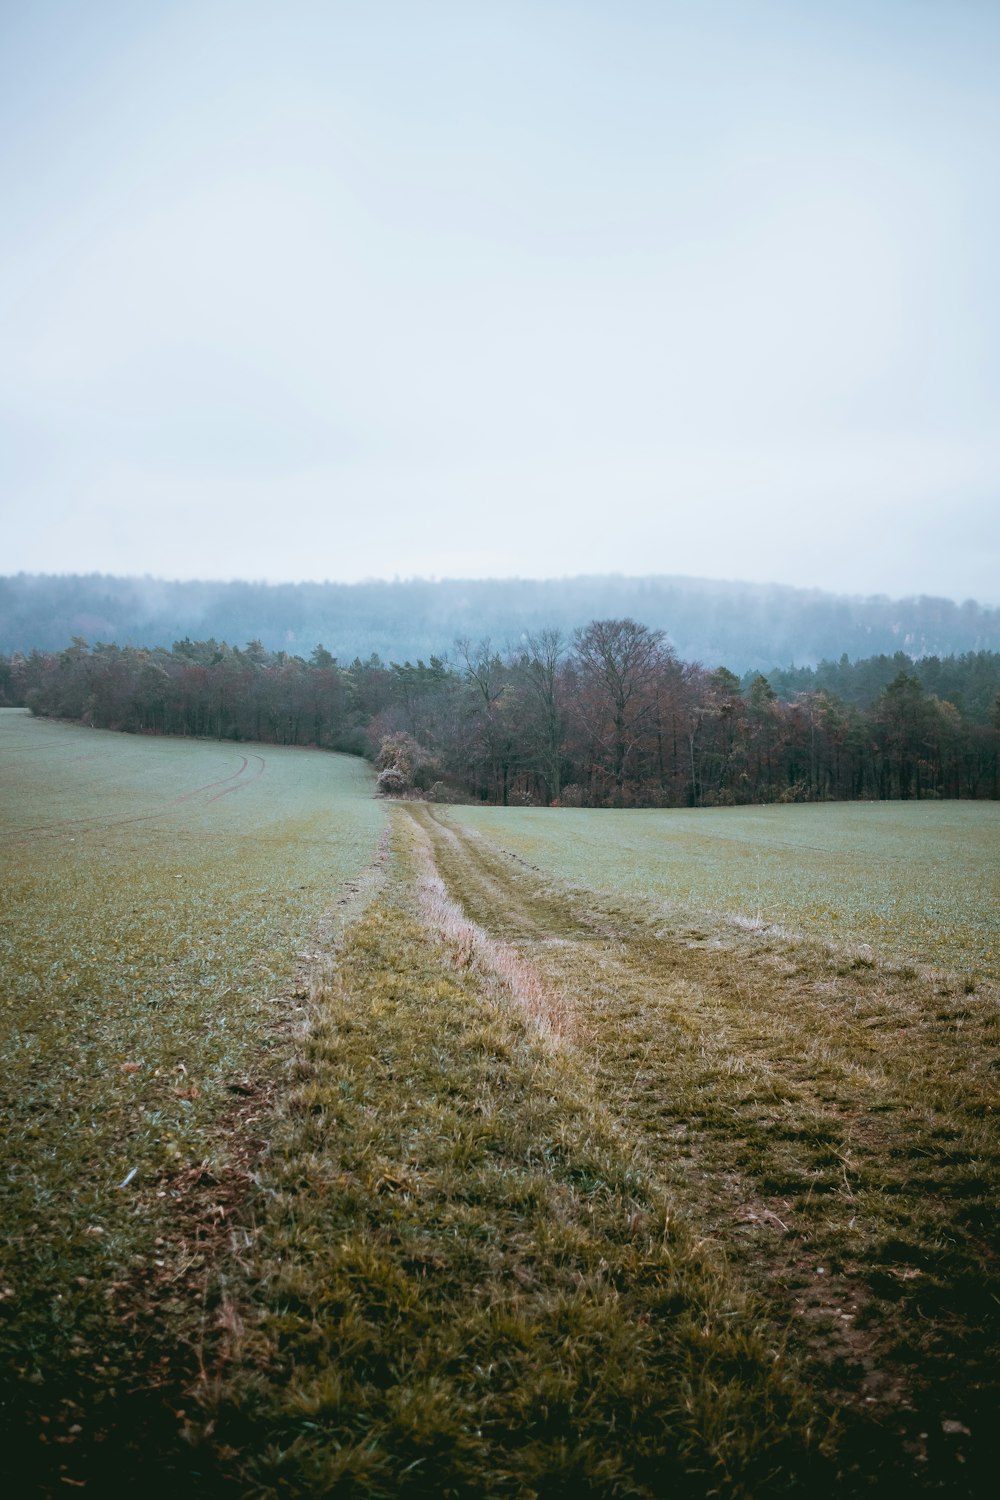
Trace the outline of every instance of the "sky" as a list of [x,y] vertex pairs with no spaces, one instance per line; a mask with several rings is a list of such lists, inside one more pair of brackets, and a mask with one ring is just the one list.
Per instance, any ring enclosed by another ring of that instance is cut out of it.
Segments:
[[171,578],[329,579],[684,574],[872,593],[1000,600],[1000,4],[993,0],[469,0],[174,0],[0,0],[0,571],[126,573]]

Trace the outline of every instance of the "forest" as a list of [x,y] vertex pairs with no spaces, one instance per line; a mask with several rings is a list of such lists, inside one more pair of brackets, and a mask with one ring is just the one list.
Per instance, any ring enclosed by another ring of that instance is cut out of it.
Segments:
[[385,661],[439,657],[457,636],[487,637],[505,647],[551,626],[568,636],[592,618],[634,618],[665,632],[683,660],[727,665],[738,673],[813,666],[846,652],[853,660],[902,651],[915,658],[1000,650],[1000,607],[926,596],[909,598],[857,597],[789,586],[660,575],[633,577],[605,575],[553,579],[373,580],[353,584],[180,581],[95,575],[19,575],[0,578],[0,653],[60,650],[74,635],[124,646],[185,639],[258,640],[269,650],[305,655],[321,640],[342,663],[376,652]]
[[553,627],[526,634],[517,648],[496,649],[488,639],[459,638],[450,657],[386,662],[374,654],[342,664],[320,644],[306,657],[268,649],[257,639],[240,649],[215,640],[177,640],[170,649],[96,644],[77,636],[66,650],[0,657],[0,705],[26,706],[34,713],[127,732],[320,747],[366,755],[375,762],[381,792],[447,801],[471,800],[507,805],[692,807],[846,799],[997,798],[1000,794],[1000,652],[914,658],[902,652],[744,677],[681,659],[663,632],[626,617],[594,620],[570,634]]

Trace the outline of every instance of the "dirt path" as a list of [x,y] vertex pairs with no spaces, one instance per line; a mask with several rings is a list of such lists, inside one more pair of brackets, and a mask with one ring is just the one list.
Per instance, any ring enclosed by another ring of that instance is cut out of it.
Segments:
[[997,1130],[998,1008],[995,993],[966,994],[963,985],[772,932],[678,925],[558,883],[429,807],[407,809],[450,901],[568,1014],[564,1043],[579,1050],[636,1156],[674,1193],[679,1208],[740,1272],[803,1363],[821,1408],[841,1407],[845,1471],[882,1475],[881,1481],[968,1495],[988,1493],[997,1458],[992,1427],[1000,1333],[996,1191],[1000,1176]]

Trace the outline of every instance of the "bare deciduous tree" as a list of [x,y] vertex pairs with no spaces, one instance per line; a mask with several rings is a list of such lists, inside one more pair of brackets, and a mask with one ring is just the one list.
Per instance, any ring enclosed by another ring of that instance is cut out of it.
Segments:
[[574,634],[575,653],[585,690],[580,701],[581,710],[590,720],[588,727],[593,737],[604,741],[610,753],[616,801],[622,802],[629,758],[638,737],[654,706],[651,690],[658,672],[671,656],[663,631],[653,630],[628,618],[596,621]]

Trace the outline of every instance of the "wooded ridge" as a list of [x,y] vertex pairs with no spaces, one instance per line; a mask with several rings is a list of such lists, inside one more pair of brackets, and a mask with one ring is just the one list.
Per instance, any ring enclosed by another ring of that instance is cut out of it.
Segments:
[[634,618],[666,633],[681,659],[728,666],[738,673],[815,665],[846,652],[853,660],[903,651],[913,658],[1000,649],[1000,608],[940,598],[849,597],[811,589],[671,576],[627,577],[609,575],[543,580],[408,580],[341,583],[178,582],[98,575],[52,576],[19,575],[0,579],[0,652],[58,651],[75,635],[125,646],[194,638],[245,642],[257,638],[269,650],[305,655],[321,640],[343,663],[375,652],[385,660],[403,661],[442,655],[456,637],[487,635],[502,650],[549,626],[568,635],[594,618]]

